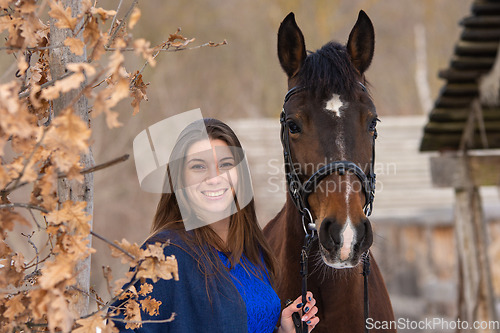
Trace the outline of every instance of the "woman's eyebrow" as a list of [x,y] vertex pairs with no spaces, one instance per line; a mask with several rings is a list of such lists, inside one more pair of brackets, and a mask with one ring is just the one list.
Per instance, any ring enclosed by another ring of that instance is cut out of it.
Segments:
[[187,161],[189,162],[186,163],[197,162],[205,162],[205,160],[200,158],[193,158]]
[[219,160],[222,161],[220,162],[227,160],[234,160],[234,157],[230,156],[226,157],[223,158]]

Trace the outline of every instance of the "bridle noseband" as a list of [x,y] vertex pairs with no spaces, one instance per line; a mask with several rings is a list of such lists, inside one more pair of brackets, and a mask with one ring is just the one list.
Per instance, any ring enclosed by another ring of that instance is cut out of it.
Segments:
[[[366,175],[363,170],[353,162],[349,161],[335,161],[324,166],[317,170],[303,185],[294,167],[289,144],[289,128],[286,119],[285,105],[292,96],[307,89],[301,86],[297,86],[290,89],[285,96],[283,106],[280,115],[281,132],[280,136],[283,149],[287,184],[290,197],[301,214],[303,227],[306,234],[303,247],[301,253],[302,299],[304,306],[306,302],[308,267],[308,255],[313,242],[317,237],[317,228],[312,216],[308,201],[308,197],[316,188],[321,181],[331,174],[336,173],[343,176],[347,170],[357,176],[361,183],[365,196],[365,201],[363,209],[364,214],[368,217],[372,214],[376,182],[376,176],[374,172],[375,154],[375,141],[377,134],[375,129],[372,142],[372,158],[369,172]],[[363,254],[364,299],[364,316],[365,332],[369,331],[366,326],[366,322],[369,316],[368,285],[368,276],[370,273],[369,250]],[[296,332],[300,333],[302,328],[302,332],[308,332],[307,324],[303,326],[298,313],[294,313],[293,317],[296,329]],[[365,86],[359,81],[364,92],[366,90]],[[309,229],[311,233],[306,230]]]

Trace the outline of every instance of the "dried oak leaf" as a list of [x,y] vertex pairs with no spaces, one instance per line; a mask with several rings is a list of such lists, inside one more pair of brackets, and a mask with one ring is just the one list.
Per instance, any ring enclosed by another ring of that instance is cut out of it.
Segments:
[[89,247],[90,240],[82,235],[71,235],[64,233],[57,238],[56,248],[54,250],[55,253],[62,253],[71,257],[76,261],[85,259],[91,254],[96,252],[95,249]]
[[137,278],[143,278],[150,279],[156,283],[159,279],[163,279],[168,280],[173,278],[177,281],[179,279],[178,272],[178,267],[176,258],[172,255],[173,256],[168,256],[163,260],[156,257],[147,257],[140,265],[137,274]]
[[93,18],[91,18],[85,26],[84,32],[83,33],[84,41],[89,44],[89,47],[92,47],[97,44],[97,43],[101,36],[101,32],[100,32],[98,24],[97,19]]
[[99,312],[87,318],[76,320],[78,321],[75,322],[81,326],[77,328],[72,331],[74,333],[96,333],[96,328],[98,328],[102,331],[105,327],[106,326],[105,321]]
[[145,84],[142,79],[142,75],[137,72],[138,73],[134,74],[138,76],[135,78],[134,85],[129,89],[131,90],[130,97],[134,98],[131,104],[134,108],[133,116],[134,115],[136,115],[140,110],[140,102],[143,100],[148,101],[148,99],[146,93],[146,89],[149,84]]
[[12,257],[12,262],[13,266],[16,271],[16,272],[20,273],[24,272],[25,268],[24,257],[22,253],[18,252],[13,256]]
[[64,223],[67,225],[69,232],[74,232],[78,235],[88,236],[90,232],[91,226],[89,222],[93,217],[83,210],[87,207],[87,203],[85,201],[77,202],[76,203],[70,200],[63,202],[62,209],[50,212],[46,216],[47,222],[57,225]]
[[168,38],[167,42],[173,42],[178,39],[182,40],[186,40],[186,38],[179,34],[178,33],[180,32],[180,28],[178,28],[176,32],[173,34],[169,34],[169,38]]
[[143,58],[147,60],[152,67],[155,67],[156,63],[156,62],[153,55],[154,51],[154,49],[150,48],[150,42],[145,40],[146,39],[141,38],[134,41],[133,46],[134,44],[134,50],[136,54],[140,54],[144,57]]
[[132,29],[136,24],[140,18],[141,16],[141,12],[139,8],[135,7],[132,12],[130,17],[129,24],[129,28]]
[[110,61],[107,66],[108,70],[106,74],[106,78],[107,77],[114,75],[119,75],[119,70],[124,62],[125,59],[122,53],[118,50],[115,50],[109,59]]
[[145,296],[153,291],[153,287],[152,285],[147,283],[143,283],[142,285],[141,283],[141,288],[139,292],[140,295]]
[[74,30],[76,26],[77,22],[77,18],[72,16],[72,12],[70,7],[64,8],[62,4],[58,1],[50,1],[49,4],[52,10],[48,12],[49,16],[57,20],[55,24],[58,28],[63,29],[68,28]]
[[22,313],[26,310],[26,307],[23,305],[22,300],[24,296],[23,294],[19,294],[9,299],[5,304],[5,305],[7,309],[3,314],[4,317],[9,319],[12,320],[17,316]]
[[21,36],[25,39],[25,45],[29,47],[35,47],[39,44],[40,37],[37,33],[38,30],[46,27],[42,23],[38,18],[35,13],[31,13],[28,17],[24,19],[22,24],[20,27],[21,32]]
[[27,14],[34,13],[37,8],[36,1],[34,0],[20,0],[16,5],[17,10],[23,14]]
[[23,216],[16,212],[12,210],[7,209],[4,209],[0,210],[0,229],[1,233],[2,233],[6,231],[12,231],[15,225],[15,224],[19,224],[29,226],[31,226],[30,222],[23,217]]
[[[136,301],[132,300],[129,300],[126,305],[125,308],[125,320],[128,321],[140,322],[141,320],[141,314],[139,305]],[[133,329],[142,327],[142,323],[132,323],[128,322],[125,327],[127,329]]]
[[67,69],[76,73],[79,73],[84,72],[87,77],[95,75],[96,71],[95,67],[88,63],[84,63],[80,62],[78,63],[71,63],[66,65]]
[[81,6],[81,12],[82,14],[86,14],[90,12],[90,8],[92,8],[92,1],[90,0],[82,0]]
[[76,55],[83,55],[84,51],[84,47],[85,45],[83,41],[79,39],[70,37],[67,37],[65,41],[64,40],[64,45],[69,47],[70,51]]
[[116,15],[118,13],[114,10],[105,10],[102,8],[98,8],[92,7],[91,10],[92,15],[99,15],[102,21],[104,22],[110,17],[112,17]]
[[8,255],[2,260],[0,260],[0,289],[6,288],[10,285],[14,285],[16,288],[23,280],[25,274],[17,272],[12,262],[12,256]]
[[70,285],[73,279],[73,273],[75,262],[71,256],[69,256],[60,254],[56,256],[53,261],[45,262],[44,266],[41,271],[42,273],[41,277],[38,280],[42,289],[48,290],[54,288],[57,284],[66,280],[66,284]]
[[81,85],[85,80],[85,75],[82,73],[76,73],[56,82],[54,85],[46,88],[41,92],[41,97],[47,100],[51,100],[59,98],[60,93],[65,93],[70,91],[74,89],[80,89]]
[[78,317],[71,309],[71,305],[67,297],[60,290],[56,289],[52,289],[50,302],[47,307],[47,317],[49,330],[53,333],[55,333],[58,327],[63,333],[67,333],[71,331],[74,321]]
[[99,38],[93,49],[91,56],[91,59],[94,61],[99,60],[102,56],[102,55],[106,53],[106,51],[104,46],[107,42],[108,38],[108,36],[106,32],[101,38]]
[[0,9],[8,9],[13,3],[14,5],[15,0],[0,0]]
[[88,142],[91,132],[86,123],[78,116],[74,114],[72,109],[66,109],[62,114],[52,120],[52,126],[46,133],[44,140],[47,149],[56,150],[67,150],[72,151],[76,150],[76,153],[85,152],[88,150],[89,142]]
[[134,259],[129,256],[122,251],[113,246],[109,245],[111,252],[112,257],[117,258],[122,258],[121,262],[124,264],[129,263],[132,267],[136,266],[137,262],[145,258],[145,250],[142,250],[136,243],[130,244],[126,239],[122,239],[122,242],[114,241],[115,244],[119,246],[130,254],[134,257]]
[[157,300],[151,298],[151,296],[148,296],[148,297],[140,301],[141,306],[143,311],[148,313],[151,316],[160,314],[159,313],[159,306],[163,303],[160,301],[155,301]]

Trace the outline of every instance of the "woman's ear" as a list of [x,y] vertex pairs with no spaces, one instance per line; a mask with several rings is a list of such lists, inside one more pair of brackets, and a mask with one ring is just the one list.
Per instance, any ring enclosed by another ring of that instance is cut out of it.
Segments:
[[373,57],[375,40],[374,29],[371,21],[365,12],[361,10],[356,23],[350,33],[347,45],[347,50],[351,58],[352,63],[361,75],[367,70],[371,63]]
[[289,78],[293,77],[300,69],[307,55],[306,52],[304,38],[302,33],[296,23],[294,13],[292,12],[285,17],[280,26],[278,32],[278,58],[283,69]]

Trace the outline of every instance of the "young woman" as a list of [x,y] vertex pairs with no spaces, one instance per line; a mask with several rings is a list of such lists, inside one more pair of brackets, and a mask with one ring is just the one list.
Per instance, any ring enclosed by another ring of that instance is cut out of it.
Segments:
[[[281,325],[277,325],[282,303],[271,286],[276,270],[274,258],[257,222],[248,169],[240,143],[233,131],[225,124],[215,119],[205,118],[191,123],[181,132],[171,153],[164,184],[164,191],[159,202],[152,226],[151,235],[145,244],[160,242],[168,242],[164,249],[165,255],[175,255],[178,263],[179,281],[169,280],[160,280],[154,283],[151,297],[162,302],[159,316],[149,316],[142,311],[142,320],[166,321],[175,312],[175,320],[167,323],[146,323],[134,331],[147,332],[224,332],[295,333],[292,313],[299,312],[311,331],[320,320],[316,316],[317,311],[312,293],[308,292],[308,301],[302,314],[301,296],[281,311]],[[116,320],[115,324],[121,331],[125,331],[125,324]]]

